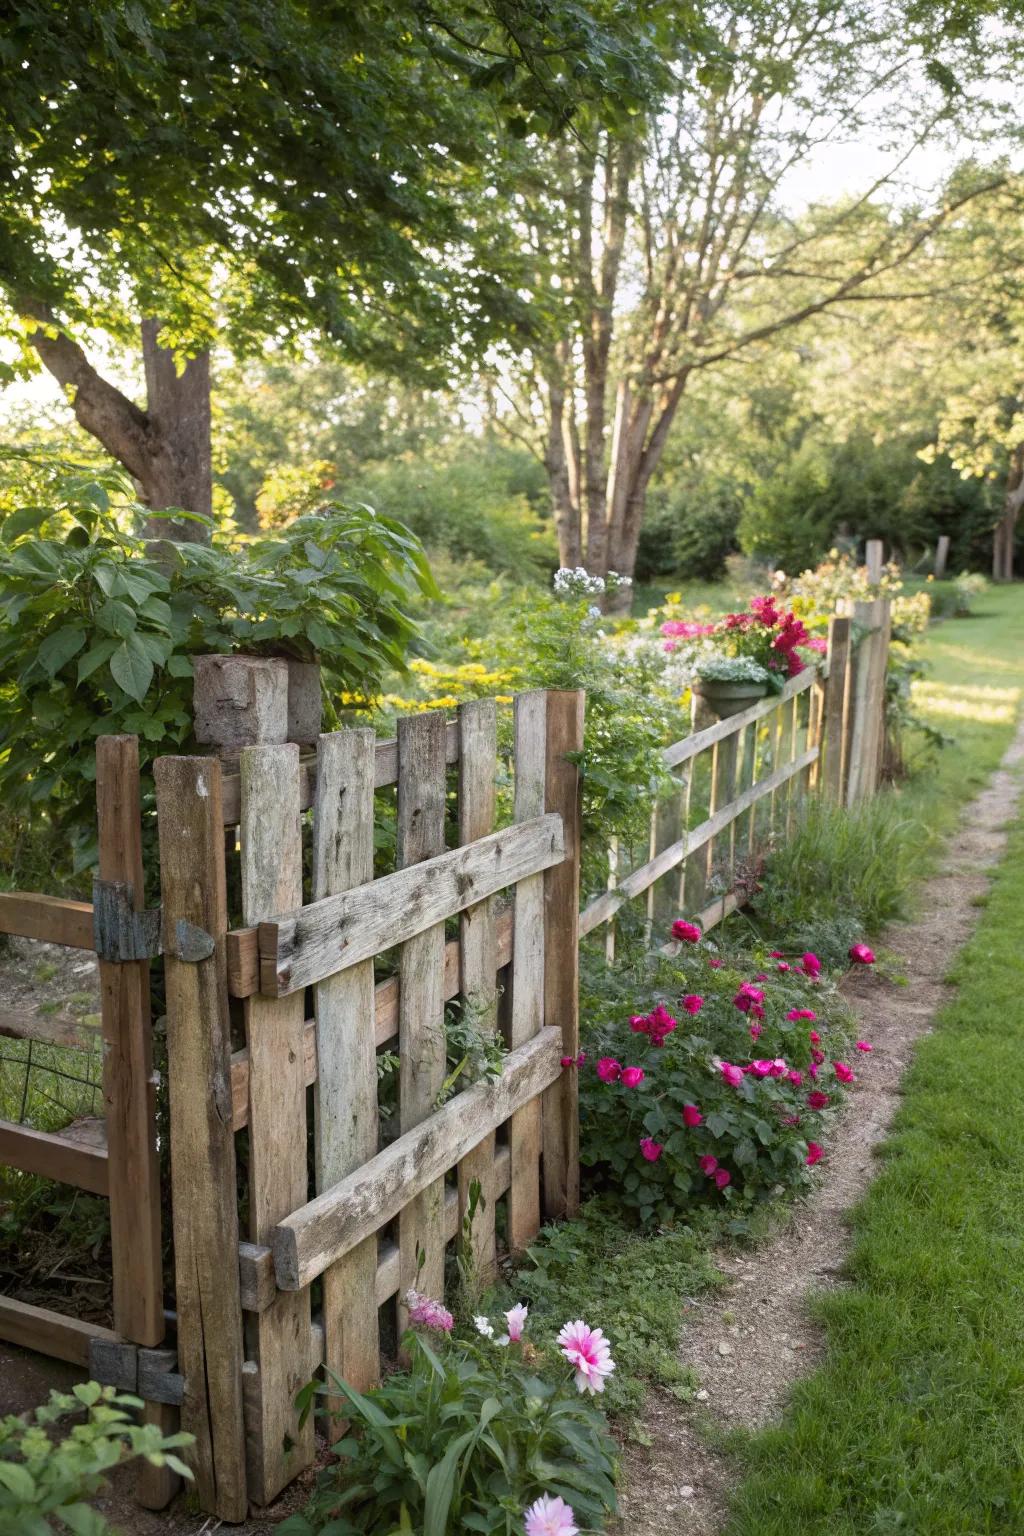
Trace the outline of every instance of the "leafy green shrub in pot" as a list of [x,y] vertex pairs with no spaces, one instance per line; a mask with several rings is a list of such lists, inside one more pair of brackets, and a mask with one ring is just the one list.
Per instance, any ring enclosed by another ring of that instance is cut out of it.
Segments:
[[26,813],[42,805],[74,844],[76,868],[94,859],[94,748],[97,735],[124,732],[138,734],[144,771],[152,757],[185,748],[191,735],[192,656],[203,653],[241,651],[321,661],[328,725],[337,723],[336,702],[344,692],[372,693],[388,668],[402,668],[415,628],[407,613],[416,593],[434,590],[417,540],[401,526],[366,507],[329,502],[275,534],[233,545],[215,532],[212,545],[155,545],[134,533],[143,513],[120,474],[54,474],[48,504],[24,506],[7,517],[0,530],[0,786],[7,804]]
[[614,1508],[615,1449],[592,1397],[615,1368],[602,1333],[579,1320],[565,1325],[556,1339],[542,1341],[560,1359],[557,1375],[527,1336],[527,1307],[514,1306],[497,1325],[487,1317],[476,1318],[473,1337],[452,1339],[453,1317],[439,1303],[410,1291],[407,1298],[412,1325],[402,1342],[410,1360],[409,1369],[391,1376],[365,1396],[333,1377],[328,1387],[312,1382],[299,1397],[306,1415],[319,1394],[345,1397],[344,1415],[354,1432],[333,1446],[340,1463],[326,1472],[306,1510],[278,1527],[281,1536],[448,1536],[464,1532],[517,1536],[528,1533],[599,1531]]
[[[70,1394],[51,1392],[49,1402],[28,1415],[0,1418],[0,1536],[51,1536],[57,1532],[72,1532],[76,1536],[114,1536],[109,1525],[88,1502],[103,1490],[106,1474],[121,1463],[140,1457],[190,1478],[192,1473],[173,1451],[192,1442],[193,1436],[181,1433],[165,1437],[156,1425],[134,1423],[131,1411],[144,1406],[138,1398],[120,1394],[112,1387],[89,1382],[76,1386]],[[51,1430],[60,1426],[60,1438],[51,1438]],[[81,1421],[69,1427],[66,1422],[78,1416]]]

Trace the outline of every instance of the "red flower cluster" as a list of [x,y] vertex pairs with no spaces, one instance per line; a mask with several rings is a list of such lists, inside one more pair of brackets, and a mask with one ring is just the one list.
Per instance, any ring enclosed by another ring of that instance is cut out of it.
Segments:
[[678,1028],[678,1022],[660,1003],[648,1016],[631,1016],[630,1025],[632,1032],[647,1034],[653,1046],[662,1047],[666,1036]]

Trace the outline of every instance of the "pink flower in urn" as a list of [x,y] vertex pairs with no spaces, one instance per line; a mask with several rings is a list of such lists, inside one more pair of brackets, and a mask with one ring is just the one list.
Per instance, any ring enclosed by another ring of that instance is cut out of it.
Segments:
[[808,1151],[805,1161],[808,1167],[812,1167],[819,1161],[823,1154],[823,1148],[817,1143],[813,1141],[807,1141]]
[[862,1052],[869,1053],[873,1051],[873,1046],[868,1042],[862,1040],[856,1041],[856,1049]]
[[704,1174],[709,1177],[713,1175],[718,1167],[718,1161],[713,1155],[705,1154],[698,1159],[699,1166]]
[[630,1066],[623,1069],[621,1073],[621,1081],[623,1085],[629,1088],[633,1088],[637,1086],[644,1080],[645,1074],[642,1068],[635,1066]]
[[580,1392],[600,1393],[604,1391],[605,1378],[614,1372],[615,1366],[610,1353],[610,1347],[601,1329],[589,1327],[582,1319],[565,1324],[559,1333],[557,1341],[565,1358],[574,1366],[576,1386]]
[[702,936],[702,931],[699,926],[682,919],[678,919],[673,922],[671,932],[673,938],[686,942],[695,944],[699,942]]
[[833,1063],[833,1069],[837,1078],[840,1082],[847,1083],[854,1081],[855,1074],[847,1064],[837,1061]]
[[856,963],[867,965],[871,965],[875,963],[875,954],[865,943],[856,943],[849,948],[849,957]]
[[702,1008],[704,999],[701,995],[693,994],[686,994],[681,1001],[683,1007],[688,1014],[692,1016],[696,1016]]
[[559,1497],[544,1495],[536,1501],[524,1512],[525,1536],[578,1536],[579,1529],[575,1522],[573,1509]]
[[406,1293],[405,1300],[410,1324],[415,1327],[423,1327],[436,1331],[450,1333],[454,1325],[453,1315],[441,1303],[410,1288]]
[[682,1112],[683,1123],[690,1128],[694,1128],[700,1125],[703,1120],[703,1115],[697,1106],[690,1104],[684,1104]]
[[731,1183],[731,1174],[724,1168],[718,1167],[713,1174],[713,1178],[717,1188],[721,1190]]
[[662,1154],[663,1150],[663,1145],[656,1142],[650,1137],[642,1138],[639,1144],[642,1155],[648,1162],[656,1162]]
[[615,1058],[605,1057],[599,1060],[596,1065],[596,1073],[602,1082],[609,1083],[617,1081],[622,1073],[622,1066]]
[[738,1087],[742,1084],[743,1074],[742,1070],[737,1066],[729,1063],[723,1062],[720,1069],[724,1079],[731,1087]]

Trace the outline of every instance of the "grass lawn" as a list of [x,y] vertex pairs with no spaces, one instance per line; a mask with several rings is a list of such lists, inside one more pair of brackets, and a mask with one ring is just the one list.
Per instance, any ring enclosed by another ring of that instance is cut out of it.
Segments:
[[[978,931],[956,964],[957,998],[942,1012],[935,1032],[921,1041],[879,1176],[856,1216],[851,1288],[818,1304],[830,1343],[826,1366],[797,1388],[784,1424],[745,1443],[739,1451],[745,1478],[738,1484],[728,1536],[954,1536],[1024,1530],[1024,1116],[1024,1085],[1019,1066],[1024,1030],[1019,963],[1024,947],[1024,822],[1021,818]],[[903,792],[909,809],[929,818],[933,834],[947,829],[963,799],[985,780],[1010,738],[1024,682],[1024,591],[1011,589],[985,595],[977,618],[944,624],[929,635],[926,649],[935,669],[920,693],[932,717],[958,738],[940,757],[935,775]]]

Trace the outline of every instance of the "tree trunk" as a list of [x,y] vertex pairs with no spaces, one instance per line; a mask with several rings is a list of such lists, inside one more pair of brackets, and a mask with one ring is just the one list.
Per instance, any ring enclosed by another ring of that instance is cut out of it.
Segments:
[[545,456],[545,463],[551,494],[560,566],[575,569],[583,564],[582,534],[579,504],[573,494],[573,480],[566,446],[571,442],[571,432],[566,418],[567,406],[564,387],[559,379],[548,379],[548,437]]
[[996,526],[993,547],[993,579],[998,582],[1008,582],[1013,580],[1016,527],[1024,500],[1024,443],[1014,450],[1008,475],[1002,516]]

